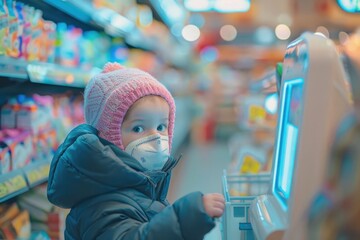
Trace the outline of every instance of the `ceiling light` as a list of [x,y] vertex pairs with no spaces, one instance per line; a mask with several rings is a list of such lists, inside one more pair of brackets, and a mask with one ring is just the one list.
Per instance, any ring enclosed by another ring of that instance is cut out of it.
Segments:
[[237,35],[237,31],[235,27],[232,25],[225,25],[221,27],[220,32],[220,36],[226,41],[231,41],[235,39]]
[[224,12],[245,12],[249,11],[250,7],[250,0],[216,0],[214,4],[214,9],[215,11]]
[[283,24],[279,24],[275,29],[275,33],[278,39],[282,40],[286,40],[290,37],[291,33],[291,31],[289,27],[287,25]]
[[209,11],[228,12],[245,12],[249,11],[250,7],[250,0],[185,0],[184,3],[185,7],[190,11]]
[[185,0],[185,2],[184,3],[186,8],[190,11],[209,11],[211,8],[210,2],[207,0]]
[[198,27],[194,25],[186,25],[183,29],[182,31],[182,35],[185,40],[192,42],[198,40],[200,36],[200,31]]

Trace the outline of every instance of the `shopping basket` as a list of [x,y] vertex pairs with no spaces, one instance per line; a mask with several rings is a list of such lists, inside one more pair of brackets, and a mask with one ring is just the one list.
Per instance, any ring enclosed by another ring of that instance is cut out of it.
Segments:
[[228,175],[225,169],[224,171],[222,181],[224,197],[225,197],[225,211],[222,217],[220,226],[223,240],[250,240],[255,239],[249,217],[249,208],[253,199],[259,195],[267,193],[271,185],[271,177],[270,173],[249,174],[233,175]]

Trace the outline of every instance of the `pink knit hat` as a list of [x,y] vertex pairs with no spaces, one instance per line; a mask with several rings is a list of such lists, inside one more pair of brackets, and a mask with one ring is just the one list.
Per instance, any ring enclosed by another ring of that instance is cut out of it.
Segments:
[[85,88],[84,97],[84,103],[85,119],[86,123],[92,125],[98,130],[101,137],[117,145],[120,149],[124,150],[121,133],[121,125],[128,110],[136,101],[145,96],[152,95],[156,95],[165,99],[169,105],[170,110],[168,131],[169,139],[169,148],[171,149],[175,117],[175,105],[174,100],[171,94],[162,84],[149,74],[136,68],[127,68],[117,63],[107,63],[101,73],[93,77]]

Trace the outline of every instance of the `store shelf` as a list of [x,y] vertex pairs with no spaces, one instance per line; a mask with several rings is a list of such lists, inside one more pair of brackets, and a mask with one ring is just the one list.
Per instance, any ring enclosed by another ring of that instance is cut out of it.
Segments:
[[42,183],[47,181],[50,167],[50,161],[40,161],[38,162],[34,162],[23,168],[12,171],[12,172],[0,175],[0,203],[4,202],[23,193],[36,186]]
[[106,8],[96,8],[92,5],[90,1],[80,0],[68,0],[64,1],[54,0],[43,0],[44,2],[74,18],[83,23],[93,25],[100,27],[106,31],[110,35],[116,37],[124,37],[129,34],[136,29],[136,25],[131,21],[125,17],[110,9]]
[[[65,67],[57,64],[46,63],[40,62],[28,62],[24,60],[20,59],[16,59],[3,56],[0,56],[0,77],[8,78],[12,81],[30,82],[35,83],[69,87],[74,88],[84,88],[93,75],[94,75],[102,71],[98,68],[94,68],[88,69]],[[4,81],[2,78],[0,81]]]
[[[59,13],[64,13],[63,18],[65,17],[74,19],[83,26],[78,27],[89,29],[98,29],[103,31],[112,37],[122,37],[129,46],[147,51],[155,51],[156,43],[146,38],[142,31],[138,28],[134,22],[111,9],[107,8],[96,8],[90,1],[82,0],[68,0],[64,1],[54,0],[44,0],[40,1],[36,0],[29,0],[28,4],[29,4],[44,11],[44,16],[48,19],[56,22],[60,21],[57,17],[58,14],[47,14],[52,11],[59,11]],[[61,21],[65,21],[67,19],[62,19]],[[48,9],[49,6],[53,9]],[[72,22],[70,19],[68,22]]]
[[26,177],[29,188],[32,188],[38,185],[47,181],[49,173],[50,167],[50,162],[46,160],[43,161],[35,162],[30,165],[25,167],[23,170],[25,177]]
[[20,60],[13,60],[10,58],[2,56],[0,56],[0,76],[3,77],[7,77],[14,78],[18,80],[26,81],[28,79],[27,68],[28,63],[26,61]]

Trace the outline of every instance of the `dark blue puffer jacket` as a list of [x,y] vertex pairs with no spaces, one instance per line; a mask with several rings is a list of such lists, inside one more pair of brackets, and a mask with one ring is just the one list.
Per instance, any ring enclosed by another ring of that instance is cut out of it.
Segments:
[[202,199],[202,194],[198,192],[191,193],[169,205],[166,199],[170,178],[170,171],[176,164],[175,159],[170,159],[161,171],[147,172],[136,160],[113,144],[99,137],[96,129],[88,125],[83,124],[71,131],[64,142],[59,148],[52,161],[50,171],[48,185],[48,200],[57,206],[71,209],[66,221],[65,239],[82,239],[86,240],[97,239],[110,240],[114,239],[129,240],[145,239],[150,240],[173,240],[182,239],[191,240],[203,239],[204,235],[214,227],[214,221],[205,212]]

